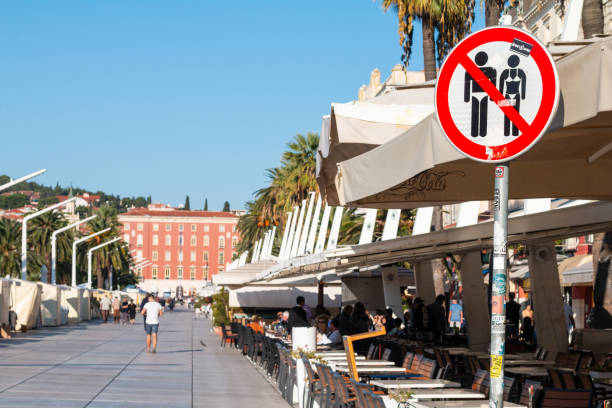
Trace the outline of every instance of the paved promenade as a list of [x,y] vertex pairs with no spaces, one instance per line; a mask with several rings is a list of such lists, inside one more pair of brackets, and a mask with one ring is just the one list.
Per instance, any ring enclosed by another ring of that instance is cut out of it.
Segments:
[[[179,408],[186,407],[241,407],[254,405],[269,408],[285,408],[290,407],[251,364],[235,350],[219,349],[219,339],[209,331],[209,320],[195,318],[192,312],[180,310],[163,315],[160,327],[160,341],[157,354],[146,354],[144,348],[144,333],[141,317],[134,326],[104,325],[97,321],[68,326],[31,331],[10,340],[0,340],[0,407],[107,407]],[[200,346],[200,339],[206,343],[207,347]]]

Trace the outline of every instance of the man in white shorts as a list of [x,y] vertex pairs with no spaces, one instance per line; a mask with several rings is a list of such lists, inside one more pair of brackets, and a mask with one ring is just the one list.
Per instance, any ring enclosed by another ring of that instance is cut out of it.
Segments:
[[[146,346],[146,352],[156,353],[157,340],[157,336],[159,324],[159,318],[163,313],[163,308],[159,302],[151,295],[150,295],[147,302],[142,309],[141,313],[145,318]],[[153,339],[153,344],[151,349],[151,336]]]

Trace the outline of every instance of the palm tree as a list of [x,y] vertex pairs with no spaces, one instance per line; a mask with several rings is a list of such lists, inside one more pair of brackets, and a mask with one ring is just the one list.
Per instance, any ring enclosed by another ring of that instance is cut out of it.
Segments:
[[[384,12],[394,8],[398,16],[398,30],[400,45],[403,51],[402,60],[407,67],[412,51],[413,29],[413,23],[416,18],[421,21],[423,34],[423,49],[425,81],[433,80],[437,77],[436,62],[441,62],[450,49],[471,30],[471,25],[474,19],[474,0],[383,0],[382,4]],[[438,35],[436,42],[435,38],[436,31]]]
[[584,0],[582,12],[582,25],[585,39],[589,39],[598,34],[602,34],[604,30],[603,7],[602,0]]
[[[122,285],[134,283],[137,281],[130,272],[130,267],[132,264],[132,258],[130,254],[129,249],[123,241],[117,241],[101,249],[94,251],[92,255],[92,268],[95,269],[97,286],[99,288],[103,288],[104,277],[109,275],[110,268],[113,267],[113,273],[114,283]],[[97,217],[88,222],[88,226],[92,233],[104,230],[110,228],[109,232],[100,235],[84,243],[78,255],[80,259],[79,265],[85,270],[87,266],[87,251],[97,245],[118,235],[120,226],[117,215],[117,209],[107,206],[102,206],[96,213]]]
[[[21,265],[21,223],[12,219],[4,218],[0,218],[0,275],[4,276],[8,275],[12,277],[20,277]],[[36,276],[42,263],[42,257],[37,254],[33,251],[28,251],[28,274],[32,277]]]
[[[67,222],[62,213],[57,211],[53,211],[40,215],[32,220],[31,234],[29,234],[29,246],[35,253],[41,256],[49,272],[47,275],[47,282],[50,283],[51,276],[50,275],[52,258],[51,247],[51,239],[53,232],[67,225]],[[68,231],[58,235],[56,239],[58,259],[59,261],[68,259],[71,254],[72,231]]]

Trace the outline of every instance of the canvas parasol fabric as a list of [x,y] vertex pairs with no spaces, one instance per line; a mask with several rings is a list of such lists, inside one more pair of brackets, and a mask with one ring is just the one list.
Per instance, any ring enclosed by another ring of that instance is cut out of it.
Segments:
[[[612,37],[598,40],[563,57],[556,61],[561,87],[561,99],[557,113],[549,130],[531,150],[510,164],[510,199],[557,197],[591,199],[612,199],[612,185],[608,179],[612,164],[612,92],[612,78],[607,74],[612,71]],[[491,200],[493,196],[493,165],[469,160],[454,149],[446,139],[433,113],[408,131],[384,144],[361,155],[338,164],[338,173],[335,180],[340,205],[381,208],[411,208],[472,200]]]
[[395,138],[419,122],[433,112],[434,90],[434,83],[430,82],[417,85],[403,86],[394,88],[388,92],[365,101],[355,101],[347,103],[336,103],[332,104],[331,114],[323,118],[321,134],[317,157],[317,177],[320,189],[325,194],[330,205],[337,205],[337,196],[334,182],[337,170],[336,163],[355,157]]
[[40,282],[41,290],[41,303],[40,307],[41,321],[42,326],[57,326],[61,325],[61,290],[59,286]]

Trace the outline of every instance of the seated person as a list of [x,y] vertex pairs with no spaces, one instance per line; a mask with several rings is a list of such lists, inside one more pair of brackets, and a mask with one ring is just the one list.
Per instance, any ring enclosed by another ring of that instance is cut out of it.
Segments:
[[[338,327],[339,325],[338,318],[333,318],[329,323],[329,327],[328,327],[328,322],[322,319],[317,322],[317,344],[321,345],[326,344],[337,344],[342,343],[342,336],[340,332]],[[325,332],[323,332],[323,325],[325,325]]]
[[389,336],[394,337],[399,337],[402,332],[402,327],[401,329],[402,324],[402,320],[399,318],[394,318],[393,321],[394,326],[388,334]]

